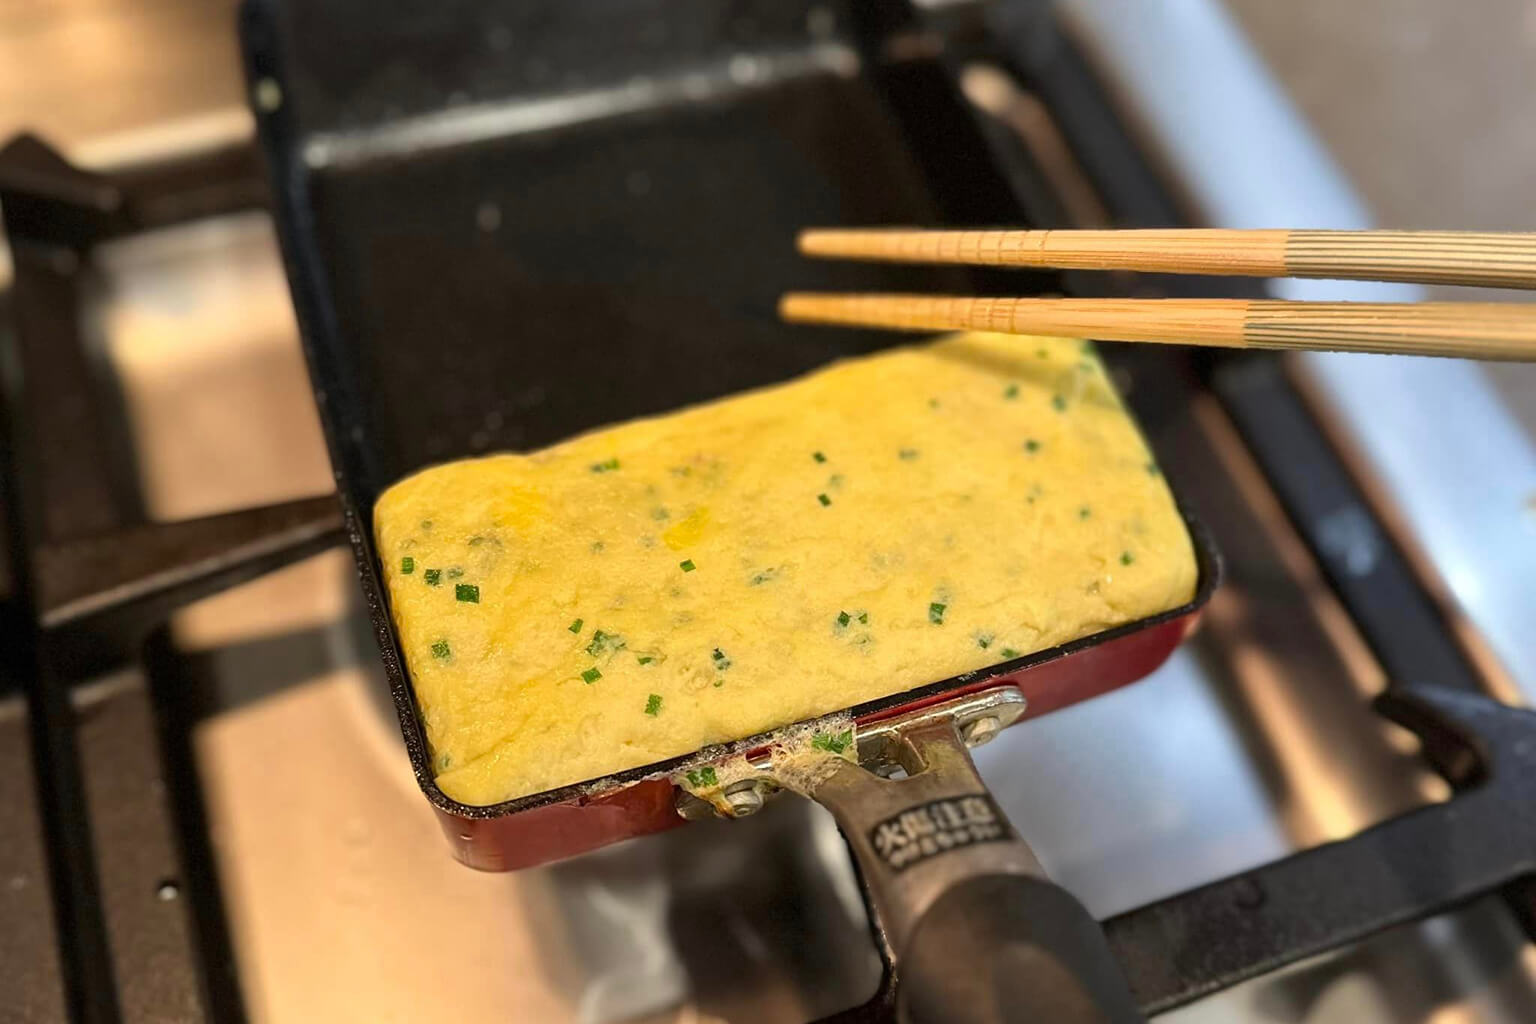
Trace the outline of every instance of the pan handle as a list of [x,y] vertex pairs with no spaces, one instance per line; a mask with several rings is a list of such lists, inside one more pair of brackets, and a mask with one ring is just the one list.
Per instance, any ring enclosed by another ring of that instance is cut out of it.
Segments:
[[832,812],[852,850],[894,967],[898,1017],[905,1024],[999,1024],[1018,1021],[1107,1024],[1143,1020],[1097,923],[1072,895],[1049,880],[1029,847],[1015,832],[978,775],[953,717],[925,716],[909,725],[885,730],[886,754],[905,770],[907,778],[887,779],[845,760],[808,792]]

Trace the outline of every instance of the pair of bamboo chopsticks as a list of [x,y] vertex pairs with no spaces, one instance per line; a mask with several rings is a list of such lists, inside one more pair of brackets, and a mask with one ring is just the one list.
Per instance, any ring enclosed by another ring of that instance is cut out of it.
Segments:
[[[978,298],[911,295],[788,293],[781,299],[780,314],[789,321],[912,330],[970,329],[1014,333],[1235,347],[1383,352],[1499,360],[1536,360],[1536,304],[1471,302],[1381,303],[1294,302],[1277,300]],[[1275,230],[955,231],[817,229],[800,234],[799,250],[809,256],[897,262],[1387,281],[1536,289],[1536,233],[1511,233]]]

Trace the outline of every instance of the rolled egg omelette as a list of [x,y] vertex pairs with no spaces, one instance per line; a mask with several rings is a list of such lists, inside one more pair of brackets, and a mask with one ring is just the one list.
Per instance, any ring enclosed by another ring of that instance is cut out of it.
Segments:
[[1198,575],[1191,540],[1165,481],[1089,345],[1073,340],[965,333],[836,363],[799,379],[652,418],[606,427],[532,454],[500,454],[430,467],[391,486],[376,503],[374,525],[391,611],[422,715],[438,784],[445,794],[466,804],[487,805],[683,755],[999,663],[1183,605],[1192,598]]

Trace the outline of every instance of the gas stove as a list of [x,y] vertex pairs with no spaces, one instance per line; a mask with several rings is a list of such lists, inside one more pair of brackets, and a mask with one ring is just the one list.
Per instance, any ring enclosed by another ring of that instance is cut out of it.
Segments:
[[[254,145],[248,140],[129,166],[82,169],[37,139],[21,138],[0,151],[0,202],[15,270],[0,304],[5,388],[0,570],[0,806],[11,823],[0,843],[0,986],[18,1019],[769,1021],[890,1019],[891,985],[845,848],[823,811],[785,796],[746,820],[706,822],[517,875],[481,875],[454,864],[411,774],[357,590]],[[1413,521],[1369,469],[1327,363],[1116,348],[1107,359],[1175,486],[1217,537],[1228,572],[1199,633],[1155,676],[1123,690],[1003,733],[976,756],[990,787],[1052,875],[1099,916],[1143,1010],[1174,1020],[1395,1020],[1440,1011],[1492,1022],[1536,1017],[1530,890],[1520,881],[1536,869],[1536,723],[1475,627],[1451,614]],[[1072,30],[1039,5],[929,4],[889,23],[852,25],[835,4],[805,11],[817,53],[864,66],[912,176],[948,201],[934,215],[960,224],[1006,212],[1039,226],[1176,224],[1191,215]],[[442,455],[538,441],[540,396],[511,387],[495,407],[433,439]],[[755,51],[753,25],[730,23],[717,103],[732,104],[793,64],[786,50]],[[366,130],[318,138],[312,159],[391,164],[407,112],[378,109]],[[1067,277],[1060,282],[1004,277],[1004,287],[1208,294],[1225,283]],[[923,115],[930,95],[948,88],[972,110],[966,162]],[[687,187],[636,167],[591,170],[631,201]],[[590,85],[527,65],[513,93],[574,95]],[[489,197],[469,203],[468,232],[493,235],[512,211]],[[339,4],[305,29],[341,31]],[[381,175],[378,197],[416,201]]]

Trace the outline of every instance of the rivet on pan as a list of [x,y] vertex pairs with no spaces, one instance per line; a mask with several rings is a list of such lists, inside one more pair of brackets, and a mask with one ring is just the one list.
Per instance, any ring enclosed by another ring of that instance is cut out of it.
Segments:
[[685,790],[679,789],[675,802],[675,808],[680,817],[686,820],[693,821],[704,820],[718,816],[712,804],[693,795]]
[[756,813],[763,805],[764,799],[756,779],[743,779],[730,785],[724,792],[725,799],[730,806],[735,817],[743,817]]
[[488,200],[481,203],[477,208],[475,214],[475,221],[478,228],[482,231],[488,233],[496,231],[502,224],[502,213],[498,204]]
[[978,718],[962,726],[962,738],[968,747],[978,747],[990,741],[1000,732],[1001,723],[998,717],[989,715]]
[[283,96],[281,86],[273,78],[264,77],[255,82],[254,93],[255,106],[263,112],[270,113],[278,109],[282,104]]

